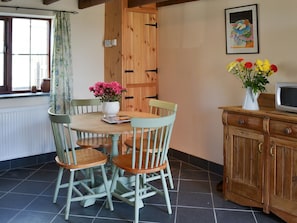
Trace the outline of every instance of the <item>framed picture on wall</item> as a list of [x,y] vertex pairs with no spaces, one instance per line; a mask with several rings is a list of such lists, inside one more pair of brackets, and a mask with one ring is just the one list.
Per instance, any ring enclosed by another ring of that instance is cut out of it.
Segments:
[[226,54],[254,54],[259,53],[258,30],[258,20],[257,3],[252,5],[248,5],[239,7],[229,8],[225,9],[225,17],[226,39]]

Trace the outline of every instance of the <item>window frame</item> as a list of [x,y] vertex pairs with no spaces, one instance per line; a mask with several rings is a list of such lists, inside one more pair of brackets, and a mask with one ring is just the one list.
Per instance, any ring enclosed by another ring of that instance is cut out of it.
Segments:
[[[47,48],[48,62],[47,60],[48,66],[48,76],[45,78],[50,78],[51,74],[51,46],[52,24],[52,18],[47,17],[29,16],[21,16],[1,15],[0,13],[0,20],[5,21],[5,42],[6,48],[4,56],[4,86],[0,86],[0,95],[3,94],[13,94],[31,92],[31,89],[25,90],[12,90],[12,35],[12,22],[14,18],[20,18],[34,20],[43,20],[48,21],[48,38],[47,42],[48,50]],[[37,91],[41,91],[40,87]],[[27,55],[31,55],[33,54],[29,54]]]

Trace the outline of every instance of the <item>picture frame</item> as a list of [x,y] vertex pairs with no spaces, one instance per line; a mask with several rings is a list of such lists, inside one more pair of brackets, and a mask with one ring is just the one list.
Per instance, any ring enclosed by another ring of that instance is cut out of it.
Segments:
[[258,8],[257,4],[252,4],[254,5],[249,5],[225,9],[225,19],[226,41],[226,54],[255,54],[259,53],[258,27]]

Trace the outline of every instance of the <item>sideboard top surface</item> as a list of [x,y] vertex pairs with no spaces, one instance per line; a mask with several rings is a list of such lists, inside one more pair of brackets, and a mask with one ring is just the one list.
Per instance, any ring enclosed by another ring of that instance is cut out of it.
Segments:
[[258,110],[246,110],[242,109],[242,106],[222,106],[218,108],[229,112],[239,113],[247,115],[260,116],[258,117],[268,118],[297,123],[297,113],[296,113],[281,111],[275,109],[274,100],[274,94],[261,94],[259,98],[259,105],[260,109]]

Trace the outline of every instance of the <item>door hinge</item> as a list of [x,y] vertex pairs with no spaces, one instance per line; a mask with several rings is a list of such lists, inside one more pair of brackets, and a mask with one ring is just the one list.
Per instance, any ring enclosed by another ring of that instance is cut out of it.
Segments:
[[153,72],[158,73],[158,68],[154,69],[145,70],[145,72]]
[[227,183],[228,185],[229,181],[228,175],[225,179],[225,183]]
[[135,97],[133,96],[125,96],[125,99],[133,99]]
[[158,95],[154,95],[156,96],[148,96],[145,98],[154,99],[152,98],[157,99],[158,99]]
[[123,72],[128,73],[133,73],[135,71],[133,70],[126,70]]
[[152,26],[156,28],[158,28],[158,23],[150,24],[148,23],[144,25],[148,26]]

